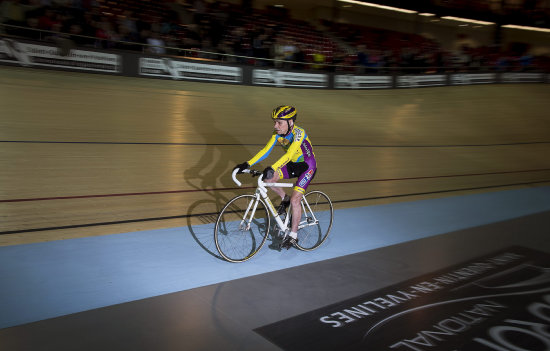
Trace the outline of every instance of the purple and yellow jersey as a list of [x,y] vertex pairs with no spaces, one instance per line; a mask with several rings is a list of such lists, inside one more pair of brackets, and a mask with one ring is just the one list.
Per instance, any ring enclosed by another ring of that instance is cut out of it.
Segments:
[[291,161],[294,162],[298,162],[315,163],[315,156],[313,152],[312,145],[304,129],[294,125],[291,132],[285,137],[280,136],[274,132],[271,138],[264,148],[247,162],[251,166],[265,159],[270,153],[277,142],[279,142],[285,151],[285,154],[271,166],[276,171]]

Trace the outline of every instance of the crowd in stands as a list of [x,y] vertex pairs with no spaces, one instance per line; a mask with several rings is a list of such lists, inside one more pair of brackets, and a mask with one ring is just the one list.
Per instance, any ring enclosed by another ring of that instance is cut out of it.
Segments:
[[407,72],[479,71],[485,69],[500,71],[521,71],[548,70],[550,66],[550,61],[548,57],[533,57],[528,52],[529,47],[525,44],[516,43],[504,49],[498,46],[491,46],[471,47],[464,45],[453,51],[443,50],[437,41],[417,34],[410,34],[355,25],[336,23],[324,21],[325,27],[337,37],[347,41],[356,49],[358,55],[345,57],[344,63],[348,65],[356,64],[362,72],[384,72],[389,67],[398,67],[405,68]]
[[443,68],[456,70],[486,67],[501,69],[529,70],[549,64],[525,54],[526,50],[513,50],[506,52],[494,47],[471,48],[465,47],[457,52],[444,52],[436,41],[421,36],[353,25],[347,25],[326,21],[322,25],[323,30],[318,30],[305,21],[291,20],[287,10],[273,7],[262,10],[253,9],[246,0],[239,6],[223,2],[209,2],[202,0],[167,0],[163,1],[131,0],[4,0],[0,5],[0,21],[7,26],[0,27],[5,34],[36,40],[56,41],[62,39],[69,39],[73,46],[143,51],[153,54],[192,56],[197,58],[293,69],[323,69],[355,71],[373,73],[387,72],[397,67],[407,68],[409,72],[438,72]]
[[[281,61],[290,60],[299,62],[322,55],[330,57],[336,46],[333,42],[304,22],[287,20],[288,14],[276,8],[272,8],[265,11],[253,11],[251,7],[238,6],[222,2],[206,2],[202,0],[177,1],[105,0],[4,0],[0,6],[1,21],[7,25],[4,30],[7,34],[25,37],[29,39],[54,41],[62,35],[72,40],[76,46],[144,51],[157,54],[185,55],[200,50],[195,56],[226,61],[250,62],[244,57],[255,57],[258,64],[284,66]],[[300,33],[299,41],[294,33]]]

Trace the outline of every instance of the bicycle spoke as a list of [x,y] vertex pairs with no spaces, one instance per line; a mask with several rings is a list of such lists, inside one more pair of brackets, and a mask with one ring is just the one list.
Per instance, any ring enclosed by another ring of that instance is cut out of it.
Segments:
[[[254,195],[241,195],[231,200],[219,214],[215,229],[215,240],[216,246],[221,256],[225,259],[231,262],[241,262],[246,260],[253,256],[264,245],[266,238],[270,220],[264,202],[256,199]],[[253,209],[257,202],[258,201],[256,210]]]
[[333,209],[332,204],[327,195],[319,191],[314,191],[305,195],[307,204],[303,204],[302,211],[302,217],[300,223],[301,229],[298,230],[298,248],[307,251],[315,249],[325,241],[332,227],[333,215]]

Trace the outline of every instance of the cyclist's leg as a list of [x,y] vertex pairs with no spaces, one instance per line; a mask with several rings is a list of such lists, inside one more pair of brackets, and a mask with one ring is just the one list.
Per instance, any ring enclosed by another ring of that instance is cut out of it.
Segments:
[[301,210],[302,212],[301,204],[301,200],[303,196],[303,193],[297,190],[293,190],[290,201],[291,201],[292,216],[291,231],[292,232],[296,233],[297,232],[301,217]]
[[[275,171],[273,177],[269,179],[262,181],[269,183],[275,183],[281,179],[283,177],[281,173],[281,170],[277,170],[279,171]],[[271,191],[272,190],[276,193],[282,198],[284,198],[286,194],[283,188],[277,187],[270,187]]]
[[315,175],[316,171],[316,165],[313,161],[309,166],[309,168],[299,176],[293,191],[291,198],[292,212],[292,216],[291,231],[296,233],[301,219],[301,213],[302,209],[301,204],[301,200],[306,191],[307,187],[313,179]]

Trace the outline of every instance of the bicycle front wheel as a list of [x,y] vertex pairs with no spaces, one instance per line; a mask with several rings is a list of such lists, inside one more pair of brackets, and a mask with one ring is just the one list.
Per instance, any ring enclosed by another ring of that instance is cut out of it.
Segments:
[[242,262],[248,260],[258,252],[264,244],[267,238],[270,221],[270,217],[265,204],[263,200],[257,198],[253,195],[241,195],[230,200],[220,212],[217,219],[214,231],[214,240],[218,251],[225,260],[232,262]]
[[329,197],[324,193],[320,191],[312,191],[305,195],[306,201],[302,200],[302,213],[298,231],[298,241],[296,245],[297,248],[304,251],[310,251],[315,249],[321,245],[327,238],[332,226],[333,220],[333,206]]

